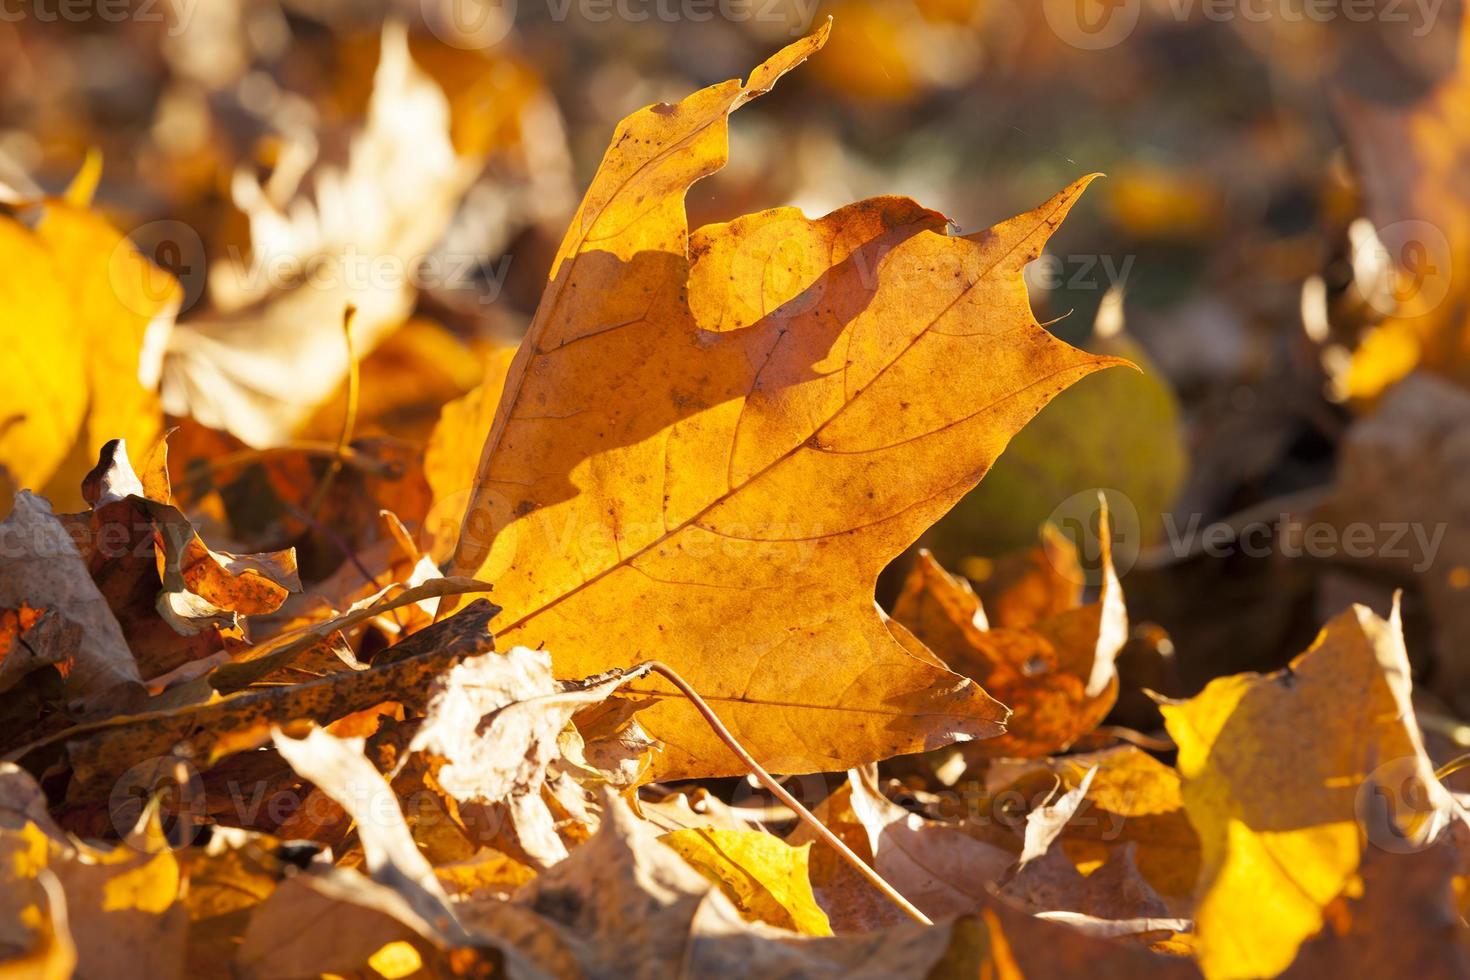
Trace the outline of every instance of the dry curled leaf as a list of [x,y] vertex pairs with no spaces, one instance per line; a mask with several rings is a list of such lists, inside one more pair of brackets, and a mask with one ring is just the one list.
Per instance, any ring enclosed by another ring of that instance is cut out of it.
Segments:
[[121,629],[107,601],[88,572],[88,568],[72,537],[44,499],[22,491],[16,495],[12,512],[0,526],[0,609],[50,609],[73,628],[56,639],[64,648],[47,652],[43,659],[65,665],[66,694],[85,713],[104,713],[138,707],[144,698],[143,680]]
[[430,688],[424,720],[409,748],[430,759],[436,784],[458,803],[461,812],[479,811],[479,823],[494,825],[498,807],[509,812],[515,841],[531,861],[546,867],[566,857],[567,849],[558,833],[553,806],[582,823],[595,822],[582,790],[564,762],[560,738],[577,710],[603,701],[626,679],[620,674],[577,682],[556,682],[548,653],[517,647],[502,655],[467,659],[435,680]]
[[394,699],[421,707],[428,692],[428,679],[444,671],[467,655],[464,645],[441,641],[468,625],[481,642],[475,653],[489,649],[492,642],[484,627],[495,606],[474,603],[424,634],[401,660],[389,655],[369,669],[332,674],[294,685],[256,688],[197,704],[149,710],[67,730],[16,751],[17,759],[40,758],[60,746],[73,769],[66,797],[73,802],[101,801],[130,784],[151,786],[160,772],[167,774],[179,759],[204,768],[228,755],[268,745],[273,727],[298,725],[305,721],[322,724]]
[[83,496],[91,511],[68,519],[89,568],[126,635],[144,681],[153,681],[218,651],[223,646],[222,631],[238,628],[242,616],[275,612],[290,593],[301,590],[293,551],[237,556],[208,548],[184,514],[172,503],[165,470],[159,465],[160,482],[147,490],[131,466],[123,440],[112,440],[103,446],[96,464],[83,480]]
[[968,756],[1039,756],[1061,751],[1100,724],[1117,699],[1118,684],[1114,661],[1128,634],[1127,610],[1107,546],[1110,536],[1104,507],[1099,538],[1105,544],[1101,556],[1102,584],[1099,601],[1042,617],[1024,626],[991,628],[981,603],[967,582],[950,574],[929,554],[921,550],[894,610],[894,618],[937,655],[951,669],[975,679],[986,691],[1012,709],[1005,734],[964,748]]

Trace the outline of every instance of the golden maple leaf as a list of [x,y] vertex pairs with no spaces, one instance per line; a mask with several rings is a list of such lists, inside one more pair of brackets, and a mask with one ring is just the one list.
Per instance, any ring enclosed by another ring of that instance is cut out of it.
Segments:
[[[1078,181],[1038,209],[971,236],[948,236],[944,217],[903,198],[872,198],[814,220],[786,207],[688,232],[683,199],[688,187],[726,161],[728,115],[822,46],[825,27],[758,66],[748,82],[717,83],[674,105],[653,105],[623,120],[559,251],[541,305],[512,365],[479,467],[452,567],[493,582],[503,612],[493,627],[506,646],[546,647],[563,677],[661,657],[684,673],[764,765],[782,772],[824,771],[1000,731],[1005,709],[926,652],[902,646],[874,606],[872,585],[882,567],[975,485],[1015,432],[1069,383],[1120,360],[1079,352],[1041,329],[1031,314],[1022,274],[1090,180]],[[653,771],[660,778],[739,772],[742,767],[672,688],[647,680],[633,689],[653,702],[642,714],[644,726],[667,745]]]

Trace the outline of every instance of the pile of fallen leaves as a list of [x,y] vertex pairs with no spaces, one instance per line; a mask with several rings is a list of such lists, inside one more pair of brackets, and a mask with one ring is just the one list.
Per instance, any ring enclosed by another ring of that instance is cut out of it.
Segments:
[[[1022,275],[1090,181],[1083,178],[1036,209],[969,236],[904,197],[870,198],[814,220],[786,207],[690,230],[685,192],[726,162],[728,115],[822,47],[825,28],[737,79],[635,113],[621,123],[557,253],[536,315],[516,350],[463,350],[476,383],[384,396],[396,365],[445,339],[424,324],[384,340],[413,306],[413,291],[281,283],[181,316],[184,289],[90,208],[93,165],[58,200],[12,191],[0,227],[0,463],[17,490],[0,531],[0,976],[805,976],[1465,975],[1470,825],[1425,751],[1399,618],[1349,607],[1281,674],[1219,677],[1189,700],[1159,699],[1165,728],[1148,734],[1102,724],[1119,696],[1118,661],[1138,639],[1111,558],[1105,505],[1091,585],[1076,545],[1049,527],[1033,549],[997,558],[975,588],[921,551],[889,613],[873,602],[877,576],[973,488],[1026,423],[1074,381],[1127,362],[1069,347],[1034,320]],[[258,252],[331,259],[349,248],[414,256],[437,240],[477,167],[444,137],[449,107],[392,30],[384,38],[369,121],[343,169],[314,171],[314,191],[284,208],[244,176],[237,190]],[[359,418],[422,408],[438,411],[421,438],[352,435]],[[312,431],[311,411],[341,386],[347,419],[335,437]],[[419,197],[378,200],[371,188],[408,167]],[[376,214],[335,210],[360,197]]]

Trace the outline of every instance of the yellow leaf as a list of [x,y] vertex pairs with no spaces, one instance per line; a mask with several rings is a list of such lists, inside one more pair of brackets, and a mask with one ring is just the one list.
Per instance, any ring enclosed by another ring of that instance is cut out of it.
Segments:
[[817,904],[808,874],[809,843],[795,847],[765,832],[699,828],[678,830],[659,838],[726,894],[745,917],[808,935],[832,935],[832,931],[825,912]]
[[[675,105],[651,106],[623,120],[559,251],[539,309],[510,369],[452,566],[496,582],[498,643],[549,649],[559,676],[581,676],[658,656],[682,672],[767,768],[789,773],[829,770],[999,732],[1003,710],[972,682],[904,649],[873,606],[873,585],[880,570],[978,481],[1014,434],[1061,389],[1118,359],[1088,355],[1053,338],[1032,318],[1022,273],[1089,182],[1081,179],[1039,209],[967,237],[948,236],[946,218],[899,197],[867,200],[814,220],[786,207],[689,232],[683,202],[688,187],[726,161],[728,115],[822,46],[826,28],[767,60],[749,79],[712,85]],[[651,700],[639,721],[668,747],[654,759],[650,778],[732,774],[745,769],[673,687],[649,678],[628,689]]]
[[389,980],[394,980],[411,975],[423,966],[423,959],[411,943],[401,940],[395,940],[386,944],[369,957],[367,962],[368,966]]
[[445,404],[425,448],[424,475],[431,489],[432,503],[426,520],[427,552],[440,560],[449,555],[461,530],[460,521],[470,499],[481,448],[488,438],[498,406],[506,376],[515,351],[508,348],[490,355],[483,381],[463,396]]
[[156,391],[156,377],[144,378],[146,373],[157,373],[145,363],[145,345],[161,343],[182,301],[182,289],[171,275],[153,264],[101,215],[63,201],[46,201],[35,233],[51,252],[74,316],[74,327],[86,351],[86,378],[82,393],[86,406],[86,421],[78,443],[45,489],[57,511],[79,510],[83,506],[76,488],[104,445],[111,439],[124,438],[139,454],[147,451],[162,434],[162,413]]
[[13,490],[24,488],[40,490],[61,463],[79,434],[87,408],[85,342],[73,322],[70,302],[55,263],[44,243],[21,223],[0,214],[0,375],[12,381],[0,387],[0,464],[12,485],[1,495],[0,508],[8,511]]
[[1367,838],[1379,846],[1414,845],[1434,838],[1454,806],[1425,755],[1409,698],[1409,669],[1397,613],[1386,622],[1359,605],[1330,622],[1310,649],[1282,671],[1271,675],[1244,674],[1214,680],[1194,699],[1162,707],[1169,733],[1178,745],[1184,807],[1202,842],[1202,863],[1195,915],[1200,965],[1208,978],[1275,976],[1290,964],[1302,942],[1323,927],[1323,909],[1356,879]]

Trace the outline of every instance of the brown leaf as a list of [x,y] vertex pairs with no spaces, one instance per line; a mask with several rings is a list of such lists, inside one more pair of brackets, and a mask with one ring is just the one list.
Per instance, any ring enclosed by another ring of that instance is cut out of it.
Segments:
[[63,666],[67,694],[81,714],[102,714],[138,707],[146,696],[138,668],[111,608],[88,572],[87,565],[63,524],[56,518],[45,500],[23,491],[16,495],[14,508],[0,527],[0,608],[50,608],[72,628],[65,638],[69,643],[60,651],[47,652],[46,657]]
[[273,612],[299,584],[293,551],[238,556],[208,549],[183,513],[170,503],[166,486],[154,485],[162,499],[149,498],[128,459],[125,443],[115,439],[104,445],[97,463],[83,481],[83,495],[92,510],[70,519],[91,572],[129,638],[129,643],[145,681],[163,677],[222,648],[221,630],[237,628],[241,616]]
[[761,976],[868,977],[924,975],[943,953],[949,937],[946,929],[922,930],[911,925],[871,936],[808,938],[743,921],[724,894],[657,840],[652,829],[638,820],[621,801],[608,797],[605,820],[596,835],[519,892],[516,901],[552,924],[589,976],[664,977],[673,962],[690,976],[757,975]]
[[[1120,585],[1104,545],[1102,593],[1097,603],[1057,613],[1024,626],[989,628],[984,608],[968,583],[947,573],[925,550],[920,552],[894,610],[894,618],[937,654],[947,667],[971,677],[1013,710],[1004,735],[963,747],[966,756],[1040,756],[1064,750],[1100,723],[1116,701],[1118,683],[1113,661],[1127,638],[1128,622]],[[1108,541],[1105,509],[1100,540]]]
[[852,786],[851,807],[866,830],[875,870],[930,918],[973,912],[1012,869],[1014,858],[1010,852],[971,837],[961,830],[925,819],[889,801],[865,775],[854,770],[848,777]]
[[[272,726],[288,727],[306,720],[321,724],[393,699],[421,706],[428,693],[428,680],[453,666],[465,653],[452,644],[447,652],[433,648],[433,635],[453,633],[473,623],[488,649],[492,642],[484,626],[495,607],[476,603],[432,630],[438,631],[420,641],[426,652],[365,670],[346,672],[295,685],[246,690],[211,702],[120,717],[71,729],[16,751],[15,758],[43,758],[51,748],[62,746],[73,770],[66,797],[73,803],[108,799],[120,775],[136,766],[168,772],[179,758],[205,768],[224,756],[269,744]],[[149,772],[135,772],[145,785],[152,785]]]

